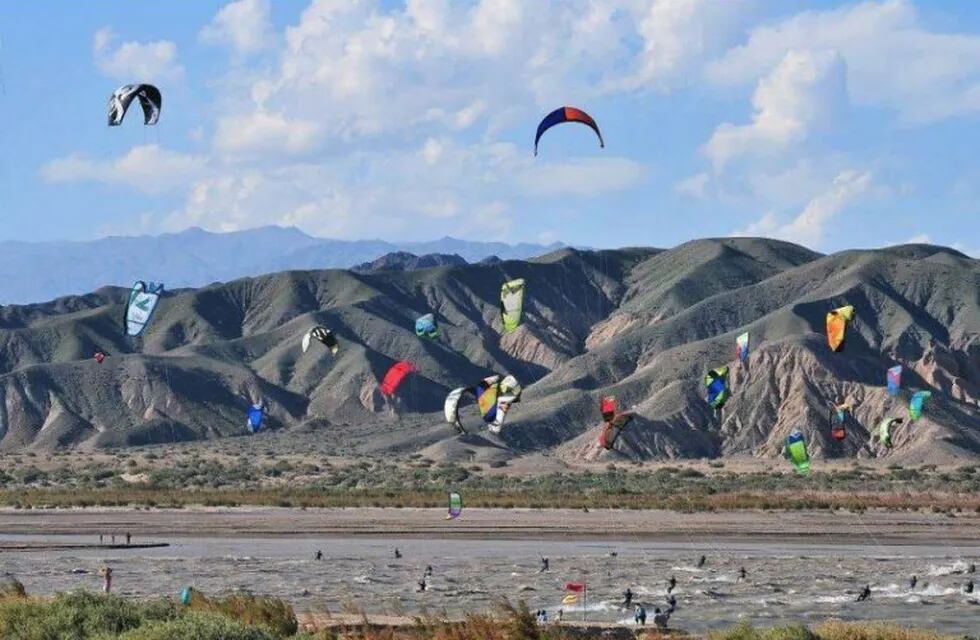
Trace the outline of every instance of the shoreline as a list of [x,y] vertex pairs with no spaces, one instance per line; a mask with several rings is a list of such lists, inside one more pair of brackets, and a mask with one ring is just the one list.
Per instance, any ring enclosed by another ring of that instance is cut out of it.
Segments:
[[758,539],[833,543],[850,540],[856,531],[871,544],[977,544],[980,514],[968,513],[954,515],[881,510],[862,513],[795,510],[789,511],[727,511],[686,513],[677,511],[596,509],[588,511],[566,509],[468,509],[459,520],[444,521],[444,508],[374,508],[191,507],[176,509],[79,508],[61,509],[0,509],[0,536],[79,536],[129,532],[138,538],[160,538],[152,542],[165,542],[167,537],[380,537],[463,539],[615,539],[623,541],[661,541],[696,542],[698,538],[753,541]]

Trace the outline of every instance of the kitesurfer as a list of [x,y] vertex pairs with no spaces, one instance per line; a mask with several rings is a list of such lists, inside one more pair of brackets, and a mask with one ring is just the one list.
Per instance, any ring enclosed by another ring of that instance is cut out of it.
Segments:
[[421,580],[418,581],[418,587],[417,591],[420,592],[425,592],[427,589],[427,582],[425,577],[423,576]]
[[401,559],[402,557],[402,555],[398,548],[395,548],[394,551],[394,555],[395,559]]
[[865,586],[857,598],[855,602],[862,602],[867,600],[871,597],[871,592],[870,585],[865,585]]
[[[641,625],[645,625],[647,616],[646,612],[643,606],[638,604],[635,608],[634,613],[634,623]],[[656,610],[659,611],[659,609]]]
[[131,543],[131,533],[127,531],[125,535],[125,542],[128,547]]
[[433,574],[433,569],[431,565],[427,565],[424,574],[425,577],[431,577]]
[[666,601],[669,606],[669,612],[673,612],[676,608],[677,603],[676,599],[672,594],[666,597]]
[[974,591],[974,582],[971,578],[967,583],[964,588],[964,593],[968,594],[972,594]]
[[917,584],[918,580],[916,575],[912,575],[912,576],[909,582],[909,586],[910,590],[915,588]]
[[628,609],[632,604],[633,597],[633,593],[629,587],[623,593],[623,600],[622,609]]
[[673,591],[676,586],[676,581],[677,583],[675,576],[672,575],[669,580],[668,583],[667,593],[669,594]]
[[739,570],[739,581],[743,581],[747,579],[747,572],[743,565]]
[[968,568],[968,573],[972,574],[976,572],[976,567],[975,563],[971,563]]
[[541,557],[541,565],[539,571],[539,573],[548,571],[550,567],[549,566],[549,559],[545,557]]
[[322,550],[318,549],[315,554],[315,560],[318,561],[322,561],[323,557],[323,555]]
[[705,565],[706,561],[706,557],[705,555],[701,555],[699,560],[697,564],[697,568],[701,568]]

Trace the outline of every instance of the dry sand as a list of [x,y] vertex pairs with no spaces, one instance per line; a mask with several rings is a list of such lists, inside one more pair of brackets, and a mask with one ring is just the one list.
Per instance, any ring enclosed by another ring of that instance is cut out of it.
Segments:
[[0,534],[60,535],[65,534],[93,535],[130,532],[142,543],[149,536],[164,542],[167,536],[358,536],[521,539],[562,538],[592,539],[597,538],[684,540],[694,536],[736,540],[756,540],[769,537],[787,540],[815,540],[854,535],[889,543],[975,542],[980,528],[980,513],[961,514],[954,517],[942,514],[871,511],[862,514],[820,511],[755,511],[692,513],[646,510],[611,510],[467,509],[459,520],[445,521],[443,509],[397,509],[363,508],[331,509],[193,507],[176,510],[161,509],[139,510],[121,508],[24,510],[0,509]]

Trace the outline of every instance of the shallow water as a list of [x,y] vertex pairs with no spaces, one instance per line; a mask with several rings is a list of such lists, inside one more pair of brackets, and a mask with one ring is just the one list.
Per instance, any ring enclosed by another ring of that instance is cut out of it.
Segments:
[[[681,543],[620,541],[552,541],[393,539],[357,537],[344,539],[270,538],[175,538],[169,548],[142,550],[80,550],[0,553],[0,568],[17,576],[31,593],[100,588],[99,568],[107,563],[114,568],[113,592],[128,596],[176,595],[187,584],[210,594],[238,589],[279,596],[293,602],[298,610],[339,612],[358,609],[377,614],[411,614],[425,609],[454,615],[490,608],[498,598],[525,599],[532,610],[547,608],[551,619],[562,606],[563,584],[571,579],[589,584],[587,607],[564,607],[565,617],[632,623],[632,613],[620,610],[621,592],[630,586],[651,617],[654,607],[664,605],[667,578],[676,576],[677,609],[670,624],[696,632],[730,625],[742,617],[764,624],[826,619],[881,619],[954,633],[980,633],[980,593],[965,595],[961,588],[970,577],[965,573],[970,562],[980,563],[980,546],[897,546],[874,544],[804,544],[773,541],[734,543],[730,541]],[[90,536],[5,536],[0,541],[94,542]],[[416,592],[417,583],[428,563],[435,569],[425,593]],[[854,603],[858,590],[870,582],[873,594],[868,602]],[[541,555],[550,558],[550,572],[539,572]],[[908,580],[913,573],[920,578],[916,589],[909,589]],[[694,566],[701,553],[708,557],[703,569]],[[747,581],[737,580],[741,565],[749,572]],[[323,550],[324,560],[314,561],[316,549]],[[392,555],[396,546],[404,554],[400,560]]]

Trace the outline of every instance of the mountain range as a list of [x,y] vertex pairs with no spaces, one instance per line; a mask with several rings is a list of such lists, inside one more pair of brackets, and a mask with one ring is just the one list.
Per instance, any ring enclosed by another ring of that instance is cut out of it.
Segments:
[[475,262],[491,256],[507,259],[521,259],[543,254],[561,247],[560,243],[548,245],[466,241],[448,237],[433,241],[393,243],[379,240],[342,241],[312,237],[295,228],[271,226],[236,232],[214,233],[197,228],[158,236],[111,237],[90,241],[28,242],[11,241],[0,242],[0,304],[37,302],[65,295],[85,293],[106,285],[128,286],[139,279],[165,283],[168,288],[190,287],[292,269],[349,268],[394,252],[409,252],[415,254],[454,254],[468,262]]
[[[593,251],[564,248],[530,260],[505,260],[414,269],[328,270],[288,271],[166,293],[144,337],[130,341],[120,331],[127,289],[107,286],[88,294],[0,310],[0,451],[84,449],[201,439],[248,438],[244,425],[247,407],[261,397],[269,408],[268,426],[330,440],[339,453],[418,453],[432,459],[495,463],[537,453],[573,460],[693,458],[731,456],[779,457],[787,434],[801,428],[815,457],[882,457],[914,461],[975,460],[980,449],[980,261],[943,246],[907,245],[824,255],[787,242],[749,238],[694,240],[669,250],[645,248]],[[472,384],[491,373],[512,373],[525,386],[521,402],[513,406],[502,434],[454,432],[441,413],[449,389]],[[598,448],[599,398],[609,394],[638,415],[611,452]],[[869,444],[873,430],[885,415],[905,416],[910,393],[917,388],[934,392],[923,418],[895,430],[892,450]],[[503,335],[498,301],[502,281],[523,277],[527,284],[523,326]],[[704,402],[702,377],[709,368],[731,365],[732,395],[719,419]],[[843,352],[830,352],[824,334],[825,313],[847,303],[856,311]],[[390,401],[379,394],[378,383],[392,364],[402,359],[418,366]],[[336,357],[316,346],[303,354],[301,336],[316,323],[332,328],[341,344]],[[827,410],[838,399],[855,407],[845,442],[830,438]],[[421,339],[414,334],[414,318],[432,312],[440,325],[438,340]],[[885,391],[885,370],[896,363],[904,364],[903,390],[895,398]],[[734,338],[748,330],[753,349],[746,365],[735,363]],[[91,358],[96,349],[110,354],[101,365]]]

